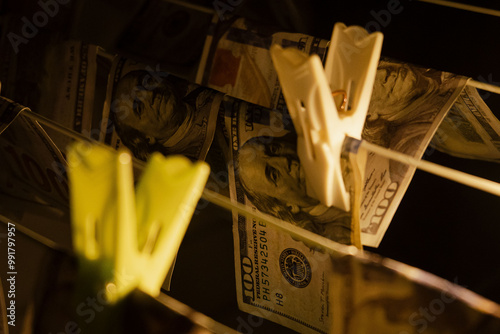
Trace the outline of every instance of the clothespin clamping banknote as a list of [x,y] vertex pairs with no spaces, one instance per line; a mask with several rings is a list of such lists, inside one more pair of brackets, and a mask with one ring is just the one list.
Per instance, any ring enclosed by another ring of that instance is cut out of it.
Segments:
[[205,162],[192,163],[187,158],[180,156],[164,157],[158,153],[153,155],[147,164],[134,194],[134,186],[131,155],[127,151],[116,152],[102,146],[92,146],[87,143],[78,143],[70,148],[68,155],[74,248],[79,258],[80,270],[85,275],[92,278],[93,284],[106,288],[106,296],[109,302],[119,301],[136,287],[152,296],[157,296],[168,271],[172,264],[207,180],[210,168]]
[[298,152],[301,163],[305,167],[307,191],[308,195],[318,199],[327,206],[335,206],[349,212],[350,203],[349,194],[345,187],[340,164],[340,157],[346,135],[360,140],[371,96],[382,45],[383,35],[379,32],[370,34],[363,28],[356,26],[347,27],[342,23],[337,23],[334,27],[324,70],[318,54],[310,56],[298,50],[290,48],[284,49],[274,44],[271,49],[271,56],[281,84],[284,96],[298,136]]
[[370,34],[362,28],[355,26],[347,27],[342,23],[336,23],[333,32],[324,70],[318,55],[309,56],[298,49],[284,49],[277,45],[271,46],[271,56],[279,78],[288,108],[298,135],[298,155],[305,170],[307,191],[308,195],[317,199],[327,206],[335,206],[347,211],[350,209],[349,195],[345,187],[340,164],[342,149],[354,153],[361,147],[368,151],[399,162],[410,165],[433,174],[500,196],[500,184],[492,181],[419,159],[361,140],[361,135],[369,105],[381,50],[383,35],[377,32]]

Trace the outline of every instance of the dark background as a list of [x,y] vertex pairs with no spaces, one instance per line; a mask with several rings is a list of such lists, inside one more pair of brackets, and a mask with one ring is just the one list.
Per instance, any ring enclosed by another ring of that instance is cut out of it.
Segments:
[[[464,75],[474,79],[500,85],[500,18],[409,0],[400,0],[396,15],[388,11],[390,1],[337,1],[301,0],[289,1],[243,0],[232,13],[258,21],[265,25],[274,25],[284,31],[301,32],[328,39],[336,22],[379,29],[384,35],[382,55],[419,65]],[[499,198],[423,172],[417,171],[403,200],[379,248],[368,250],[425,270],[466,287],[500,304],[500,240]],[[199,311],[245,333],[286,333],[287,329],[266,321],[258,326],[248,327],[249,316],[237,310],[231,214],[222,209],[210,204],[194,216],[179,253],[169,294]],[[158,59],[151,59],[154,50],[143,50],[132,47],[119,37],[121,28],[126,29],[128,20],[141,10],[141,3],[163,3],[159,1],[75,0],[68,12],[66,21],[62,16],[51,24],[53,29],[68,27],[68,34],[138,59],[156,64]],[[424,158],[434,162],[500,182],[499,164],[454,158],[438,152],[429,151]],[[9,0],[0,2],[0,15],[16,11],[21,17],[27,10],[26,1]],[[485,100],[496,115],[500,117],[500,96],[484,93]],[[486,1],[460,1],[499,10],[500,5]],[[192,0],[187,2],[212,9],[214,1]],[[204,39],[206,31],[198,30],[192,31],[193,38]],[[171,65],[189,75],[189,64]],[[172,29],[183,24],[172,20]],[[170,56],[174,59],[178,49],[173,49]],[[158,47],[165,49],[164,45],[151,42]],[[185,39],[183,43],[192,43],[193,39]],[[215,147],[211,155],[217,156]],[[35,0],[31,5],[37,9]]]

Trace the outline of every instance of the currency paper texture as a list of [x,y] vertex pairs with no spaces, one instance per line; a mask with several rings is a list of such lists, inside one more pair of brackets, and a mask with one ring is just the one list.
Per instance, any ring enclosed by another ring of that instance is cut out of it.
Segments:
[[[48,34],[41,32],[36,39],[27,44],[25,49],[16,55],[8,45],[4,45],[0,57],[1,61],[9,65],[2,68],[0,72],[0,80],[3,84],[2,95],[28,107],[35,112],[55,121],[63,126],[82,134],[87,137],[91,136],[93,119],[100,115],[93,115],[96,72],[96,59],[97,47],[78,41],[64,40],[56,34]],[[69,142],[69,138],[55,132],[50,131],[50,136],[63,151]]]
[[[272,110],[227,97],[224,104],[225,116],[225,125],[230,139],[229,180],[231,198],[238,202],[340,243],[359,246],[359,223],[358,216],[334,207],[326,207],[317,200],[308,196],[305,187],[306,177],[297,153],[297,137],[288,114],[276,110]],[[353,165],[348,157],[342,157],[344,179],[351,193],[351,201],[356,199]],[[352,202],[351,207],[357,207]]]
[[[0,151],[2,158],[0,178],[3,192],[11,194],[27,203],[31,202],[46,206],[56,210],[68,207],[68,187],[65,172],[66,161],[60,151],[43,129],[37,122],[32,120],[27,116],[22,114],[17,116],[0,135]],[[10,106],[20,106],[5,98],[0,98],[0,110],[2,117]]]
[[[0,135],[0,199],[0,213],[5,216],[40,234],[57,242],[58,245],[70,248],[69,194],[66,173],[66,161],[59,149],[41,126],[23,113],[18,113],[25,107],[0,96],[0,127],[5,129]],[[10,113],[10,117],[5,117]],[[11,121],[3,123],[7,120]]]
[[482,99],[476,88],[467,86],[462,92],[457,100],[454,104],[438,129],[431,143],[432,146],[445,153],[458,157],[484,160],[496,162],[500,162],[500,122]]
[[372,259],[368,261],[348,256],[341,258],[337,258],[334,264],[334,272],[331,278],[330,298],[331,302],[332,323],[331,334],[378,333],[397,333],[401,334],[418,333],[497,333],[500,329],[500,306],[469,291],[459,285],[460,281],[456,278],[454,284],[412,267],[387,259]]
[[223,94],[188,82],[170,75],[158,67],[154,68],[138,62],[117,56],[114,61],[111,71],[103,114],[102,138],[105,143],[115,148],[125,145],[132,151],[137,158],[144,160],[154,151],[158,151],[164,154],[182,154],[194,160],[204,159],[209,149],[214,137],[219,109]]
[[[418,159],[422,157],[435,132],[460,93],[466,84],[466,78],[449,73],[430,69],[424,69],[408,64],[385,60],[381,60],[379,64],[369,108],[362,136],[365,140],[390,149],[401,152]],[[364,245],[377,247],[381,241],[410,183],[416,168],[370,153],[367,158],[361,206],[360,210],[361,238]]]
[[200,68],[197,83],[204,85],[223,92],[229,95],[249,102],[270,108],[277,108],[281,110],[285,103],[282,95],[278,77],[269,54],[269,49],[272,44],[278,44],[283,47],[293,47],[301,50],[309,54],[318,54],[322,59],[326,54],[328,41],[302,34],[296,33],[278,32],[241,18],[235,20],[227,30],[217,34],[210,30],[207,39],[212,42],[206,45],[205,59],[201,62],[206,66]]
[[[235,248],[240,250],[236,262],[238,303],[240,308],[254,316],[268,319],[301,333],[419,333],[425,330],[431,333],[496,333],[500,328],[500,306],[462,287],[457,279],[452,283],[413,267],[392,260],[362,252],[352,246],[344,246],[307,231],[301,231],[296,226],[284,227],[283,222],[279,223],[258,216],[250,217],[245,220],[240,219],[234,227],[235,239]],[[259,322],[255,320],[247,324],[258,332]]]
[[[250,210],[262,212],[281,219],[299,234],[312,233],[313,239],[304,241],[299,237],[280,232],[265,222],[234,213],[233,218],[237,296],[240,309],[254,315],[274,321],[302,333],[328,333],[331,321],[330,302],[328,291],[332,264],[329,256],[317,251],[318,245],[315,240],[325,237],[340,243],[360,247],[358,212],[346,212],[333,207],[329,209],[305,194],[305,176],[296,153],[296,135],[288,114],[254,105],[226,96],[223,104],[225,119],[225,128],[230,140],[229,181],[231,200],[242,203]],[[344,176],[350,190],[352,207],[360,206],[355,202],[361,188],[355,190],[356,182],[360,185],[359,177],[355,178],[357,171],[349,156],[342,158]]]

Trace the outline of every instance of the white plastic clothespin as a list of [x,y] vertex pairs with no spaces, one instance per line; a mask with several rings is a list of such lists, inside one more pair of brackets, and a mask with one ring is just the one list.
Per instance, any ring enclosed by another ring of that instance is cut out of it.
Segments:
[[[340,159],[345,136],[360,139],[371,96],[382,45],[383,35],[379,32],[370,33],[358,26],[347,27],[342,23],[337,23],[334,27],[324,70],[319,56],[315,55],[309,56],[301,51],[292,48],[284,49],[277,45],[271,46],[271,56],[281,84],[284,96],[298,136],[297,150],[301,163],[305,170],[306,177],[307,195],[318,199],[327,206],[335,206],[346,211],[350,211],[350,197],[343,180]],[[341,104],[338,108],[335,98],[342,97]]]

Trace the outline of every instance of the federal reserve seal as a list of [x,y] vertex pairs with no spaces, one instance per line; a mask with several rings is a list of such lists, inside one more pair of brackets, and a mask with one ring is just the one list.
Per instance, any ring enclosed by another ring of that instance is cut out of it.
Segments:
[[300,288],[304,288],[310,283],[312,275],[311,267],[309,263],[304,254],[297,250],[292,248],[288,248],[281,253],[279,261],[280,267],[281,272],[286,280],[293,286]]

